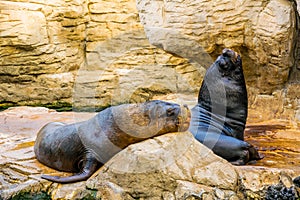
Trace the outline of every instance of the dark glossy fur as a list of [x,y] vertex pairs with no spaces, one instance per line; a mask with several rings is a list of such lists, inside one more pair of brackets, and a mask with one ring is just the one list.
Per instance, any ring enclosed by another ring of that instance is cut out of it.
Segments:
[[237,165],[242,165],[254,160],[258,160],[262,158],[254,147],[250,144],[244,141],[244,131],[247,118],[247,109],[248,103],[246,86],[243,73],[241,57],[233,51],[228,49],[224,49],[222,55],[220,55],[211,67],[207,71],[200,89],[198,99],[198,103],[192,110],[192,119],[189,131],[192,132],[196,139],[213,150],[214,153]]

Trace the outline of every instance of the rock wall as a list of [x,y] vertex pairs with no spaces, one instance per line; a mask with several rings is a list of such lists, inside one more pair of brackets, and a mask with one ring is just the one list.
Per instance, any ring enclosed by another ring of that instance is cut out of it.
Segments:
[[55,104],[55,102],[67,102],[71,95],[75,76],[74,71],[78,69],[84,60],[85,23],[87,20],[86,15],[87,11],[83,5],[83,1],[46,1],[42,3],[39,1],[25,1],[21,2],[7,1],[1,1],[0,4],[1,11],[0,24],[1,65],[0,69],[1,77],[0,84],[1,92],[0,101],[2,105],[19,104]]
[[145,32],[151,44],[184,57],[192,58],[199,57],[198,51],[179,51],[186,47],[185,43],[177,43],[178,40],[191,40],[198,44],[198,49],[202,49],[215,58],[224,47],[231,48],[238,52],[242,55],[246,80],[248,88],[251,108],[265,110],[270,110],[262,117],[271,119],[280,115],[291,116],[295,116],[294,110],[299,110],[299,104],[298,97],[290,94],[299,88],[299,71],[296,67],[297,63],[298,18],[299,18],[296,8],[296,2],[290,1],[275,0],[263,1],[252,1],[248,0],[236,1],[163,1],[137,0],[137,7],[140,13],[140,18],[142,23],[145,27]]
[[[252,1],[248,0],[238,1],[167,1],[169,2],[162,1],[138,0],[137,4],[140,14],[141,20],[145,27],[145,31],[151,43],[164,49],[175,53],[172,43],[176,42],[177,38],[196,41],[198,46],[215,57],[225,47],[232,48],[240,52],[243,56],[244,66],[248,84],[259,89],[259,93],[264,94],[270,94],[277,89],[282,89],[283,85],[288,81],[289,72],[294,65],[295,61],[294,55],[297,38],[296,28],[296,15],[294,2],[290,1],[275,0],[263,1]],[[189,55],[189,57],[196,57],[193,55]],[[193,54],[192,50],[189,54]]]
[[0,1],[1,10],[0,25],[0,49],[1,53],[0,62],[0,105],[4,106],[15,105],[48,105],[53,106],[74,105],[78,107],[106,107],[110,105],[132,101],[143,101],[153,98],[154,95],[187,92],[196,92],[200,84],[198,78],[203,76],[188,61],[160,50],[150,45],[144,33],[143,28],[139,21],[138,13],[133,0],[117,1],[86,0],[72,1],[57,0],[59,1],[25,1],[21,2],[15,1]]
[[[102,108],[114,104],[129,102],[138,102],[156,98],[194,104],[205,70],[209,66],[224,47],[232,48],[242,54],[250,102],[250,116],[253,121],[280,118],[286,118],[300,121],[300,108],[299,91],[300,72],[298,66],[298,17],[296,1],[280,0],[252,1],[248,0],[230,1],[167,1],[131,0],[76,0],[14,1],[0,1],[0,106],[21,105],[44,105],[52,107],[73,106],[80,108]],[[182,94],[188,97],[181,98]]]

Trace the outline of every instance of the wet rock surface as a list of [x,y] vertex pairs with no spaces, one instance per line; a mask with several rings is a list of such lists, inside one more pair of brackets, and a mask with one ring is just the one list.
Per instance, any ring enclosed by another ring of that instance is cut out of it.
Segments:
[[262,123],[248,124],[245,131],[245,140],[249,142],[258,148],[260,152],[265,155],[265,158],[257,162],[255,165],[261,166],[272,167],[287,169],[300,170],[300,130],[287,121],[281,120],[275,120],[271,121],[267,121]]
[[35,158],[33,147],[37,131],[45,124],[52,121],[60,121],[68,123],[76,121],[80,121],[92,117],[95,113],[73,113],[69,112],[61,113],[41,107],[17,107],[0,112],[0,140],[1,144],[0,163],[0,196],[5,199],[18,194],[19,191],[28,192],[32,191],[37,192],[41,190],[46,190],[52,183],[41,180],[40,177],[41,173],[50,173],[55,171],[39,163]]
[[281,194],[285,194],[297,196],[297,188],[291,180],[300,175],[300,162],[299,137],[300,131],[286,121],[269,121],[262,123],[248,123],[245,135],[245,140],[258,147],[260,152],[265,155],[264,159],[248,166],[234,166],[214,154],[208,149],[194,140],[190,133],[171,133],[130,146],[114,157],[87,181],[64,185],[50,182],[40,178],[40,174],[68,175],[68,173],[58,172],[39,163],[35,158],[33,147],[37,131],[46,123],[52,121],[59,121],[68,123],[81,121],[91,118],[96,113],[60,112],[38,107],[17,107],[0,112],[0,199],[18,198],[22,200],[22,195],[34,197],[42,194],[44,198],[55,199],[74,199],[78,198],[103,199],[134,199],[138,198],[151,199],[239,199],[247,198],[252,199]]

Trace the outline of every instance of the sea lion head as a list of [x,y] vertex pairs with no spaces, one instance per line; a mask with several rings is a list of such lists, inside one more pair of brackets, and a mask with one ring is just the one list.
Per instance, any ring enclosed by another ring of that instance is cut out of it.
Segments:
[[206,72],[202,85],[200,89],[198,99],[198,103],[210,111],[215,108],[216,113],[220,110],[219,108],[223,106],[223,111],[226,107],[231,108],[232,106],[238,109],[245,109],[247,106],[247,93],[245,81],[242,66],[242,60],[240,55],[234,51],[230,49],[224,49],[221,54]]
[[217,67],[222,77],[225,77],[230,78],[234,80],[241,80],[241,75],[243,75],[242,68],[242,61],[240,55],[234,51],[230,49],[225,48],[222,52],[222,53],[217,59],[214,66]]
[[170,132],[186,131],[189,126],[191,116],[189,108],[185,105],[181,106],[177,104],[158,100],[154,100],[143,103],[123,105],[122,111],[121,115],[114,111],[114,119],[119,128],[125,133],[135,138],[148,138]]
[[152,121],[148,125],[155,126],[159,129],[158,126],[162,128],[158,131],[158,135],[169,132],[176,132],[185,131],[188,129],[190,121],[191,116],[190,111],[186,105],[181,106],[177,104],[156,100],[148,103],[146,104],[148,105],[149,117]]

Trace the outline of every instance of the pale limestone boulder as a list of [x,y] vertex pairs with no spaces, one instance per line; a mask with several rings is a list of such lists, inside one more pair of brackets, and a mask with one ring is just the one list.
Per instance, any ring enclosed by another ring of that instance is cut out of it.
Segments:
[[263,198],[269,185],[275,185],[281,182],[287,188],[293,187],[292,178],[296,176],[300,172],[296,170],[281,169],[253,166],[234,166],[223,159],[213,154],[211,150],[195,140],[189,131],[184,133],[170,133],[132,145],[125,149],[115,156],[99,170],[87,181],[86,185],[89,190],[97,190],[97,196],[106,199],[116,198],[117,199],[132,199],[137,198],[154,199],[232,199]]
[[[277,184],[281,182],[288,188],[294,186],[291,180],[300,175],[299,167],[286,164],[290,169],[281,168],[277,169],[250,165],[246,166],[234,166],[214,154],[207,148],[195,140],[190,133],[171,133],[147,140],[141,143],[131,145],[112,158],[108,163],[101,168],[87,181],[69,184],[58,184],[41,179],[41,174],[48,174],[65,176],[70,174],[57,171],[47,167],[36,160],[33,150],[34,140],[39,129],[45,124],[52,121],[59,121],[67,123],[77,122],[91,118],[96,113],[58,112],[44,108],[32,107],[17,107],[0,112],[0,138],[2,142],[0,156],[0,199],[9,199],[14,196],[29,193],[36,195],[41,194],[46,195],[52,199],[95,199],[120,200],[147,199],[151,200],[156,199],[228,199],[232,200],[252,198],[263,198],[268,186]],[[286,130],[276,136],[272,139],[286,142]],[[298,149],[292,148],[290,152],[295,153]],[[266,163],[270,160],[267,156]],[[270,166],[276,167],[277,163]],[[293,137],[298,138],[294,133]]]
[[240,179],[240,187],[245,189],[244,190],[244,195],[249,197],[252,198],[260,198],[265,195],[265,192],[267,188],[271,185],[276,185],[280,183],[287,188],[294,188],[295,191],[295,187],[292,182],[292,177],[296,177],[299,173],[299,169],[295,171],[287,169],[285,170],[273,168],[262,167],[240,166],[241,167],[236,167],[236,169],[239,175]]
[[[289,73],[295,62],[295,44],[298,36],[295,28],[298,15],[296,12],[296,7],[293,1],[283,0],[258,1],[244,0],[233,1],[227,0],[216,1],[212,0],[206,1],[201,0],[193,1],[163,1],[137,0],[137,7],[139,11],[141,21],[144,26],[145,31],[150,43],[167,51],[175,53],[186,58],[193,58],[199,56],[202,49],[214,57],[221,52],[224,47],[231,48],[242,54],[244,65],[246,80],[250,87],[258,88],[258,93],[266,94],[270,94],[277,89],[281,89],[288,79]],[[188,46],[184,41],[193,41],[197,45],[192,49],[197,49],[200,51],[190,50],[179,51],[186,48]]]
[[[235,193],[238,181],[238,174],[232,165],[223,159],[217,156],[209,149],[194,139],[191,133],[186,132],[184,133],[171,133],[136,144],[130,146],[115,156],[96,173],[98,174],[87,181],[87,187],[90,189],[99,189],[103,190],[108,187],[104,182],[109,182],[123,189],[123,194],[128,193],[135,197],[155,198],[160,199],[161,195],[172,196],[175,200],[174,192],[179,196],[175,198],[184,199],[185,194],[190,194],[202,191],[207,194],[216,195],[216,188],[224,192],[224,196],[228,197],[229,193],[224,191],[232,191],[229,195],[236,195]],[[170,193],[163,193],[170,190]]]

